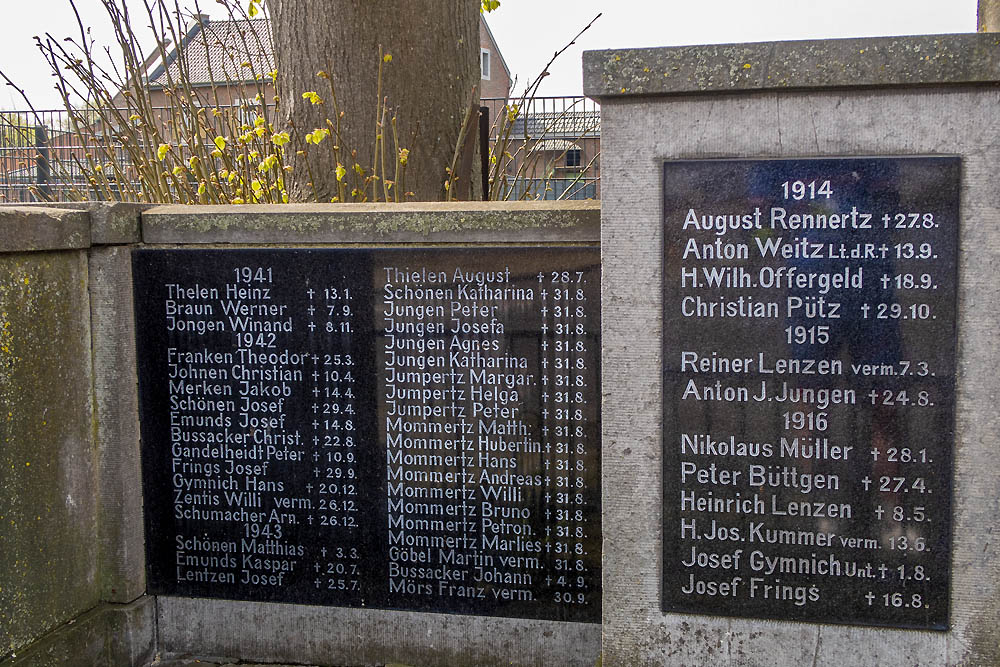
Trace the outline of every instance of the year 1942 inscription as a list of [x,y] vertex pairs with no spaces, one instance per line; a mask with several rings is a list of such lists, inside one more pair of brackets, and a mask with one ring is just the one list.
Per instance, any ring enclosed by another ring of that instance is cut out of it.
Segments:
[[600,614],[599,267],[595,249],[519,249],[507,250],[141,250],[134,257],[149,580],[152,592],[169,594],[596,622]]
[[664,548],[663,609],[673,611],[934,629],[948,628],[951,472],[953,434],[959,159],[909,158],[678,161],[666,163],[664,171]]

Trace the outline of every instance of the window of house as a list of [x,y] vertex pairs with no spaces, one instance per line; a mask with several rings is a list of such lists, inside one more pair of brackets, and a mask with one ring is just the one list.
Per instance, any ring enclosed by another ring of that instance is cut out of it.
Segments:
[[565,163],[566,167],[578,168],[582,166],[582,152],[580,148],[573,148],[567,150],[565,154]]
[[491,76],[491,54],[489,50],[485,49],[481,49],[481,72],[483,80],[490,80]]

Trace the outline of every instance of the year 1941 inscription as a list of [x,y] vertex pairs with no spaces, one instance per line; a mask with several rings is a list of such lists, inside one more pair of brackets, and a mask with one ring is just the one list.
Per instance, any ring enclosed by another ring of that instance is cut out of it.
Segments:
[[141,250],[134,255],[149,582],[155,593],[597,622],[600,616],[599,267],[596,249],[519,249],[494,250]]
[[946,630],[949,598],[951,467],[953,437],[959,158],[901,158],[677,161],[664,164],[664,564],[662,602],[664,610],[742,616]]

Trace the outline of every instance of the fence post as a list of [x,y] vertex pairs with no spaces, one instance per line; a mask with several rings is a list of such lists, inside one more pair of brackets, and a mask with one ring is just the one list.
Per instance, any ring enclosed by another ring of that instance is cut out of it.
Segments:
[[482,198],[485,202],[490,197],[489,180],[489,173],[490,169],[489,160],[489,144],[490,114],[490,107],[484,106],[480,106],[479,123],[480,146],[482,181]]
[[44,125],[38,124],[34,128],[36,155],[36,183],[38,192],[42,195],[44,201],[52,201],[50,181],[50,150],[48,144],[47,132]]

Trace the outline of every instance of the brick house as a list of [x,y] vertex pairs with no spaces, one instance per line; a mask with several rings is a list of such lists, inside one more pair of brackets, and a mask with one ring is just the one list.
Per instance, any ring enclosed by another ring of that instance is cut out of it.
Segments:
[[509,97],[512,84],[512,80],[510,71],[485,20],[480,16],[480,62],[482,79],[480,89],[480,97],[486,99],[505,99]]
[[[219,109],[238,125],[251,122],[276,93],[268,75],[274,68],[270,25],[266,19],[212,21],[202,14],[190,23],[180,39],[181,48],[167,45],[163,58],[157,51],[143,65],[149,104],[165,138],[187,135],[173,130],[173,123],[184,123],[183,113],[177,113],[170,97],[190,94],[212,119],[212,110]],[[592,101],[578,98],[537,98],[521,105],[510,134],[510,143],[503,150],[514,157],[501,166],[508,196],[553,199],[561,196],[573,198],[599,198],[600,117]],[[489,108],[488,117],[491,123],[507,113],[512,84],[512,76],[488,24],[480,17],[481,103]],[[48,128],[47,146],[51,149],[53,194],[58,199],[72,184],[87,187],[78,167],[85,151],[64,119],[53,118],[42,121]],[[0,151],[0,199],[30,199],[29,186],[39,183],[38,146]],[[108,141],[109,137],[100,121],[87,126],[93,142]],[[181,78],[190,84],[190,91],[179,91]],[[495,133],[488,138],[496,145]]]
[[[203,106],[237,106],[242,102],[254,99],[259,92],[265,101],[274,96],[273,86],[266,75],[274,69],[273,49],[268,19],[260,19],[212,21],[207,15],[199,15],[189,26],[181,44],[185,57],[179,60],[177,48],[168,47],[165,60],[157,57],[147,69],[148,87],[153,108],[170,106],[166,95],[184,67],[194,94]],[[511,85],[510,71],[485,20],[480,16],[480,62],[482,73],[481,98],[508,98]]]

